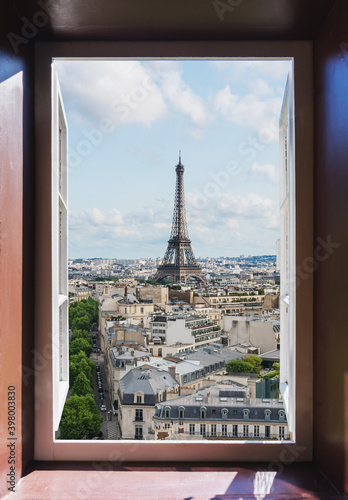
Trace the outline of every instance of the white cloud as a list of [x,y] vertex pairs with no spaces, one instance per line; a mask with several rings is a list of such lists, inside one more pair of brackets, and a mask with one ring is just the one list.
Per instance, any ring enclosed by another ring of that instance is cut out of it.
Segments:
[[55,67],[62,82],[63,97],[67,96],[70,103],[68,111],[70,117],[81,126],[98,125],[101,120],[110,119],[115,126],[123,124],[140,124],[146,126],[167,115],[167,107],[161,92],[153,77],[139,61],[55,61]]
[[247,223],[265,228],[275,228],[279,226],[279,208],[276,202],[270,198],[266,198],[256,194],[250,193],[244,196],[227,193],[219,192],[218,195],[210,198],[204,197],[193,193],[188,193],[186,199],[190,215],[189,230],[192,225],[197,227],[204,226],[212,229],[216,228],[221,232],[225,228],[234,228],[245,227],[246,222]]
[[249,82],[248,83],[249,88],[252,93],[259,96],[271,96],[275,93],[274,92],[273,88],[270,86],[268,82],[260,78],[260,79],[253,80]]
[[249,172],[252,177],[261,177],[268,181],[273,182],[271,183],[277,184],[279,180],[279,174],[278,170],[274,165],[270,164],[261,165],[256,162],[254,162],[251,166]]
[[189,117],[192,122],[197,125],[205,125],[210,119],[205,101],[200,96],[196,95],[190,86],[183,81],[181,74],[182,72],[178,63],[171,66],[167,65],[165,73],[162,73],[162,89],[165,96],[170,102],[174,109]]
[[261,98],[255,94],[248,94],[244,96],[239,96],[232,93],[229,85],[226,85],[224,89],[219,90],[216,94],[213,100],[213,105],[216,111],[220,112],[227,120],[240,126],[246,126],[250,127],[255,131],[260,133],[264,130],[269,132],[267,138],[274,141],[278,140],[278,135],[275,131],[274,120],[278,120],[281,104],[281,99],[276,97]]

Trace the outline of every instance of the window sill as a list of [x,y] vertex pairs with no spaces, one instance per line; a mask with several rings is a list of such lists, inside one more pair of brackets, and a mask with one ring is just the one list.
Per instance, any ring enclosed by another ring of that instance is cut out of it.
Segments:
[[290,500],[304,497],[308,500],[342,500],[347,497],[340,495],[312,463],[306,463],[286,465],[276,471],[269,470],[268,463],[238,464],[227,466],[219,463],[211,467],[197,463],[165,464],[129,464],[115,465],[110,462],[37,462],[32,464],[31,471],[17,484],[15,492],[5,498],[17,499],[30,498],[50,500],[65,498],[67,494],[73,498],[92,498],[96,499],[115,498],[129,499],[139,497],[139,485],[141,485],[141,497],[146,500],[157,498],[175,499],[192,497],[196,500],[218,497],[227,500],[243,498],[254,498],[258,495],[267,500],[275,499]]

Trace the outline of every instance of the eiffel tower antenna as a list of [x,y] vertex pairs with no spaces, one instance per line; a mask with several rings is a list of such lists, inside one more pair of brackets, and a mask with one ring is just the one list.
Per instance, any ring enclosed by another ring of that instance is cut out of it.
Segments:
[[154,278],[155,282],[171,276],[174,282],[182,282],[186,283],[187,277],[192,277],[204,283],[205,279],[200,266],[197,263],[191,245],[191,241],[189,237],[187,225],[185,205],[184,184],[183,178],[184,172],[184,167],[181,162],[181,151],[179,151],[179,162],[176,166],[176,183],[174,207],[171,233],[167,249],[161,264],[158,268]]

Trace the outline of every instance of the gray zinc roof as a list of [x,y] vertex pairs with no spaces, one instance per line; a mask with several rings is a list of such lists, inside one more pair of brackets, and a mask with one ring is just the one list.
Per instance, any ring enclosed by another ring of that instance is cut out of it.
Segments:
[[133,397],[136,392],[142,392],[145,396],[145,403],[147,402],[151,404],[155,404],[155,397],[158,392],[176,388],[178,384],[176,380],[166,371],[160,371],[152,368],[148,369],[135,368],[129,371],[119,382],[120,389],[123,394],[123,404],[133,404]]

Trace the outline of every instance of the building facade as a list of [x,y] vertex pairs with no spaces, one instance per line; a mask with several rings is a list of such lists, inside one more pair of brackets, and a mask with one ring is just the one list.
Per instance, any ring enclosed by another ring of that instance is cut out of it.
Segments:
[[140,439],[151,440],[155,438],[154,423],[152,417],[154,416],[156,403],[169,400],[179,396],[179,383],[167,372],[160,371],[153,368],[149,369],[143,369],[135,368],[126,374],[119,382],[119,411],[118,420],[121,439]]
[[240,385],[217,384],[201,390],[189,396],[183,396],[173,400],[156,404],[156,410],[153,418],[155,425],[155,439],[213,439],[264,440],[286,440],[290,438],[284,406],[282,400],[276,399],[259,399],[247,397],[247,387]]

